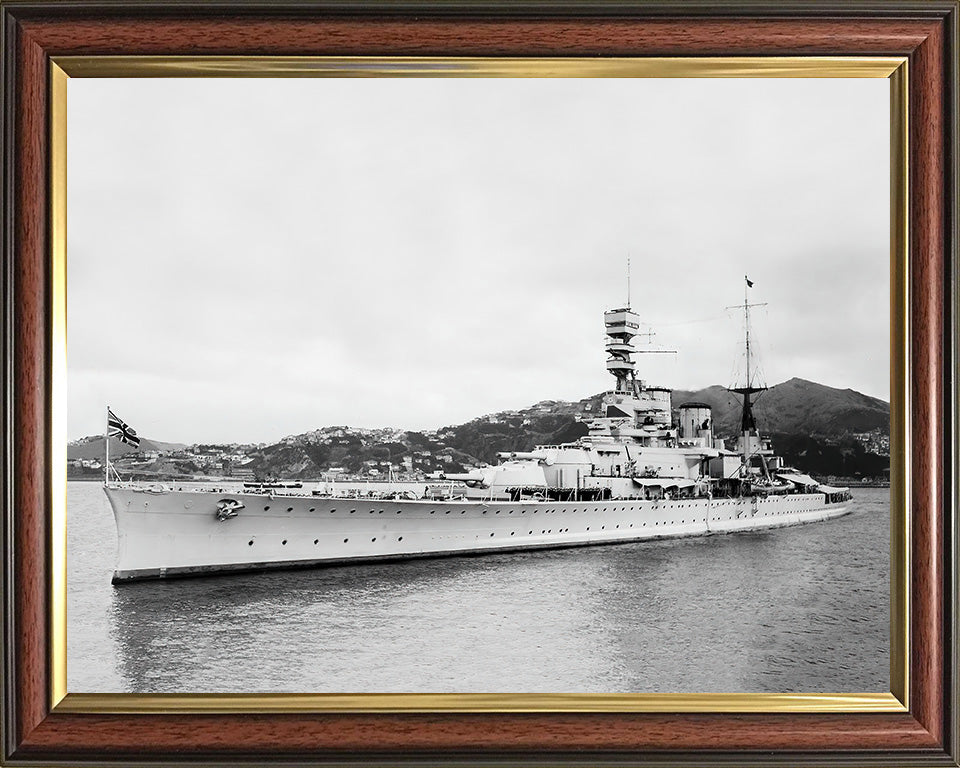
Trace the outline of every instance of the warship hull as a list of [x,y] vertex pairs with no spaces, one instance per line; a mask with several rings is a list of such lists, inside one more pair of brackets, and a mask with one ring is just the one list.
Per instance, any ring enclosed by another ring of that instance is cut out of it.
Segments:
[[[116,519],[119,552],[113,583],[232,572],[298,568],[382,560],[464,555],[620,543],[655,539],[744,532],[822,521],[848,513],[850,500],[835,501],[827,493],[798,493],[779,496],[658,500],[554,501],[398,500],[198,491],[157,491],[136,486],[104,486]],[[232,515],[223,518],[224,501]]]

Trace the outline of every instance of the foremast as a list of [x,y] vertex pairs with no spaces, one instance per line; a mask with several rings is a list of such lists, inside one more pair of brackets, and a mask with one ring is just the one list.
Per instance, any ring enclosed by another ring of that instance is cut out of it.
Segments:
[[595,437],[604,436],[652,444],[676,439],[676,431],[672,429],[671,390],[663,387],[649,387],[636,376],[633,354],[640,352],[674,354],[672,350],[647,349],[637,350],[632,342],[640,332],[640,316],[631,309],[628,287],[628,300],[625,306],[609,310],[604,313],[606,369],[615,379],[615,388],[603,397],[601,414],[589,423],[590,435]]
[[635,396],[639,394],[635,372],[635,364],[631,356],[635,351],[632,341],[639,331],[639,317],[629,306],[610,310],[604,313],[604,319],[606,338],[605,347],[607,354],[606,368],[616,379],[614,393]]

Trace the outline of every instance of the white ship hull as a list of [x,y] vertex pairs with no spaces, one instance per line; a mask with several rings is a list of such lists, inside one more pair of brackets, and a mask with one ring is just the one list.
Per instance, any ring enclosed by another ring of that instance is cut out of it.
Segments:
[[[132,486],[105,487],[116,519],[120,547],[113,582],[226,572],[305,567],[341,563],[617,543],[662,538],[742,532],[825,520],[846,514],[850,501],[829,503],[823,492],[764,497],[679,499],[654,501],[630,500],[547,502],[392,500],[185,491],[155,492]],[[232,499],[244,505],[233,518],[218,520],[218,501]]]

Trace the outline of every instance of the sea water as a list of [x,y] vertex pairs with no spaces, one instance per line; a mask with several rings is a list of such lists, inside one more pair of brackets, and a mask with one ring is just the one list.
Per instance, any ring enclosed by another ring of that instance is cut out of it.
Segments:
[[462,557],[110,585],[117,544],[112,512],[99,483],[68,483],[68,691],[79,692],[876,692],[889,691],[889,490],[856,489],[850,514],[834,520],[769,531],[558,550]]

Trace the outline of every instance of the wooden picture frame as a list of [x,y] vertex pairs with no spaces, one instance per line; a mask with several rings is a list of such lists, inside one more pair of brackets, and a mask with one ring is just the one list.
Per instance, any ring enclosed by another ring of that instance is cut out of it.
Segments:
[[[2,759],[10,764],[188,762],[443,763],[858,764],[958,764],[956,605],[957,396],[956,383],[957,2],[940,2],[728,4],[610,3],[306,3],[285,5],[238,2],[47,2],[2,2],[4,390],[4,707]],[[893,187],[893,242],[902,237],[910,265],[902,288],[909,328],[903,339],[904,386],[892,388],[903,414],[909,535],[901,542],[908,564],[902,601],[907,635],[891,642],[905,654],[904,689],[894,693],[907,706],[844,711],[704,705],[631,712],[614,707],[506,707],[494,700],[478,707],[314,707],[272,706],[266,696],[242,705],[185,697],[150,707],[63,702],[56,662],[63,617],[53,608],[64,587],[62,554],[50,543],[64,516],[56,447],[66,434],[51,395],[62,372],[63,341],[55,334],[65,278],[50,255],[64,248],[59,176],[64,136],[53,119],[64,87],[59,60],[94,66],[104,56],[208,57],[413,56],[506,58],[681,57],[904,57],[906,64],[894,89],[906,102],[907,189]]]

